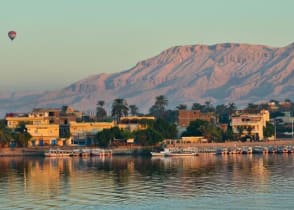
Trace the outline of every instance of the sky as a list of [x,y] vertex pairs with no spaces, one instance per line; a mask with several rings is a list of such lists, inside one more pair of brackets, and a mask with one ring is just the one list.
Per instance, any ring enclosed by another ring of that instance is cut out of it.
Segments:
[[[293,12],[294,0],[12,0],[0,0],[0,92],[7,91],[34,91],[55,90],[65,87],[74,82],[95,74],[119,72],[131,68],[138,62],[154,56],[168,48],[179,45],[204,44],[211,44],[227,42],[236,42],[254,44],[262,44],[275,47],[282,47],[294,42]],[[11,30],[15,30],[18,34],[14,41],[10,41],[6,33]]]

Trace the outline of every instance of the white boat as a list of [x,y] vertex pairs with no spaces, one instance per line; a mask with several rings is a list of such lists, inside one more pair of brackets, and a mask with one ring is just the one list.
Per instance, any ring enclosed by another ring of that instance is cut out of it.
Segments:
[[196,152],[168,152],[170,153],[166,153],[165,156],[168,157],[184,156],[196,156],[200,155]]
[[87,148],[84,148],[79,151],[81,151],[80,156],[90,156],[91,152],[91,150]]
[[72,156],[80,156],[81,152],[81,150],[79,149],[73,149],[72,152]]
[[197,156],[198,154],[198,152],[194,150],[188,149],[186,150],[172,149],[165,148],[164,151],[156,152],[151,152],[151,155],[154,156],[162,156],[167,157],[184,156]]
[[49,151],[47,152],[45,152],[45,156],[48,157],[68,157],[72,155],[72,150],[68,150],[54,149],[49,149]]
[[112,156],[112,150],[98,149],[99,148],[95,149],[92,149],[91,151],[91,155],[94,156]]
[[166,156],[166,154],[170,152],[170,150],[166,148],[165,147],[164,151],[156,152],[151,152],[152,157],[153,156],[158,156],[156,157],[162,156],[160,157]]

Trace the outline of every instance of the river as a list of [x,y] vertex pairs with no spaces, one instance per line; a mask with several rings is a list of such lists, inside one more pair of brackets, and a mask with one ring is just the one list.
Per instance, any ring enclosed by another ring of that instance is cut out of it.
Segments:
[[219,209],[294,209],[294,155],[290,154],[256,155],[239,155],[217,156],[210,154],[201,154],[196,157],[174,158],[151,158],[120,156],[102,159],[98,157],[78,158],[52,158],[30,157],[0,157],[0,209],[124,209]]

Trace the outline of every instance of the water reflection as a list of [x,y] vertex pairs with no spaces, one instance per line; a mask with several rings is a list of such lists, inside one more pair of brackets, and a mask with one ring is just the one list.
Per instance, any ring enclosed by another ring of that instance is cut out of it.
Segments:
[[[32,208],[38,207],[40,203],[49,208],[81,208],[85,206],[96,208],[117,208],[121,205],[126,205],[131,209],[152,202],[159,202],[159,206],[167,200],[171,199],[183,201],[187,199],[199,203],[199,197],[210,202],[211,198],[225,199],[221,196],[230,195],[227,200],[237,195],[249,197],[258,194],[274,194],[280,192],[290,192],[294,186],[293,171],[293,155],[238,155],[218,156],[206,154],[197,157],[167,158],[148,158],[116,157],[102,159],[98,157],[90,158],[40,158],[18,157],[0,157],[0,207],[19,208],[25,206]],[[14,200],[14,207],[9,201]]]

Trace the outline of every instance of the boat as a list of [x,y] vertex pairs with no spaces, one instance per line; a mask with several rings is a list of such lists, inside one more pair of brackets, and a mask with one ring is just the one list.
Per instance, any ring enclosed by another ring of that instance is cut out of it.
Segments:
[[70,156],[80,156],[81,152],[81,150],[79,149],[73,149],[72,151],[72,155]]
[[80,151],[80,156],[84,157],[89,156],[90,156],[91,152],[91,150],[87,148],[84,148],[80,150],[81,152]]
[[68,150],[54,149],[49,149],[49,151],[45,152],[45,156],[48,157],[68,157],[72,155],[72,150]]
[[90,155],[93,156],[101,156],[99,157],[104,156],[102,157],[107,156],[112,156],[112,150],[98,149],[99,148],[95,149],[91,149]]
[[166,156],[166,154],[170,152],[170,150],[166,148],[162,151],[156,152],[151,152],[151,155],[154,156],[158,157],[162,157]]
[[167,157],[171,157],[186,156],[198,156],[198,153],[196,152],[169,152],[171,153],[166,153],[165,156]]
[[169,157],[188,156],[198,156],[198,150],[196,149],[190,148],[182,149],[176,148],[172,148],[174,149],[170,149],[164,153],[164,156]]

